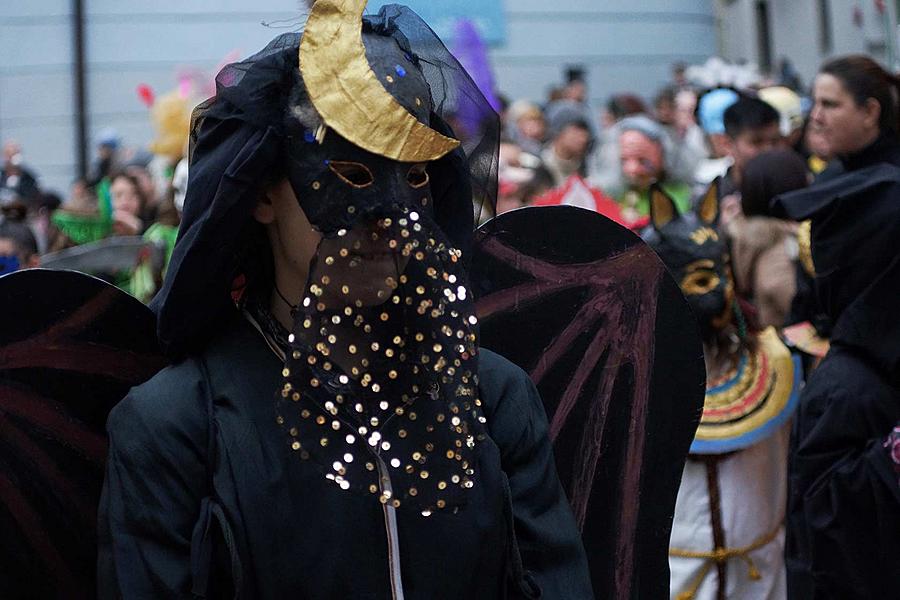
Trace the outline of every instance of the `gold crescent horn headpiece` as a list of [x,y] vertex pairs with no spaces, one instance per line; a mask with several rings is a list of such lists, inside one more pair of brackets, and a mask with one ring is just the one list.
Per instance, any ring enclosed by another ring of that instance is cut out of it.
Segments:
[[370,152],[402,162],[424,162],[438,159],[459,146],[459,141],[443,135],[421,123],[386,90],[368,63],[362,37],[362,16],[367,0],[317,0],[312,8],[302,38],[299,53],[300,70],[312,103],[327,125],[350,142]]

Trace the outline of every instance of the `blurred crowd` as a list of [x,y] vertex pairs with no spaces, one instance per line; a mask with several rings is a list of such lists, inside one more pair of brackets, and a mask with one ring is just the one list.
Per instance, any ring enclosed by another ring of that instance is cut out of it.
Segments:
[[23,268],[41,266],[81,270],[106,279],[147,303],[159,287],[176,239],[187,174],[186,154],[190,117],[190,104],[186,98],[173,103],[163,96],[151,113],[158,127],[158,137],[146,147],[127,146],[114,129],[106,128],[97,135],[87,176],[76,178],[66,193],[45,189],[39,183],[39,176],[27,165],[23,148],[14,139],[3,143],[0,170],[0,274]]
[[598,116],[587,103],[587,90],[584,81],[577,77],[554,91],[543,105],[517,99],[504,105],[498,212],[533,204],[548,203],[559,194],[547,198],[547,192],[562,188],[575,177],[595,194],[614,201],[619,211],[606,215],[636,230],[648,222],[648,190],[653,182],[663,187],[684,211],[714,179],[721,177],[722,197],[727,199],[729,217],[739,212],[737,196],[746,164],[759,154],[776,149],[792,149],[808,161],[811,174],[817,173],[830,158],[807,124],[811,105],[810,90],[800,88],[795,76],[786,80],[761,78],[746,87],[718,86],[704,88],[687,78],[685,65],[674,65],[672,79],[649,103],[635,93],[614,93]]
[[[671,79],[649,102],[635,93],[615,93],[598,115],[588,103],[588,88],[577,72],[562,86],[553,89],[543,105],[525,100],[503,101],[497,213],[532,205],[567,204],[595,210],[639,233],[649,223],[650,191],[655,186],[665,191],[682,213],[694,207],[710,186],[715,184],[721,207],[720,226],[729,239],[738,293],[751,302],[761,326],[778,326],[812,317],[808,313],[790,314],[797,291],[796,265],[800,265],[803,242],[797,243],[798,224],[772,217],[769,206],[774,196],[799,189],[844,169],[838,159],[871,143],[860,129],[852,130],[823,102],[815,109],[815,86],[804,87],[787,60],[776,77],[761,77],[745,73],[728,73],[729,85],[710,85],[710,69],[691,69],[682,64],[673,65]],[[854,69],[879,68],[875,62],[864,57],[854,57]],[[895,143],[893,129],[882,132]],[[809,232],[800,227],[801,237]]]
[[[806,186],[843,150],[823,133],[830,128],[825,110],[812,111],[814,90],[803,86],[788,62],[776,77],[761,78],[739,71],[728,72],[723,63],[710,60],[714,68],[673,65],[671,79],[649,102],[635,93],[614,93],[599,113],[588,101],[588,89],[580,71],[569,72],[567,82],[552,89],[544,103],[501,98],[501,128],[497,213],[531,205],[569,204],[597,211],[638,232],[649,222],[649,193],[652,185],[661,187],[684,212],[716,181],[722,208],[721,226],[731,235],[739,292],[755,300],[761,324],[784,325],[797,287],[790,266],[800,260],[795,224],[769,219],[768,204],[775,194]],[[185,95],[169,94],[155,101],[147,90],[138,90],[145,95],[158,135],[147,147],[127,143],[112,129],[103,129],[97,137],[88,174],[74,181],[67,193],[43,189],[22,148],[10,139],[3,146],[0,194],[2,213],[0,248],[3,272],[39,264],[43,254],[48,265],[89,269],[147,301],[158,288],[176,237],[187,178],[186,154],[191,104]],[[104,244],[112,237],[129,237],[128,243]],[[93,243],[82,255],[65,250]],[[727,78],[729,85],[715,85],[715,78]],[[135,268],[120,268],[133,259]]]

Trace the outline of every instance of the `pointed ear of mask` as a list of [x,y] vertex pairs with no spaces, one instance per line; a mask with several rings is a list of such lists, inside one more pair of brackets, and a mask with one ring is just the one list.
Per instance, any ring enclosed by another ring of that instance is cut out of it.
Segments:
[[701,222],[709,226],[714,227],[717,225],[720,211],[718,191],[719,187],[719,177],[711,183],[698,205],[697,214]]
[[650,212],[651,222],[654,228],[658,231],[666,225],[679,218],[679,214],[675,204],[671,197],[657,184],[652,184],[650,191]]

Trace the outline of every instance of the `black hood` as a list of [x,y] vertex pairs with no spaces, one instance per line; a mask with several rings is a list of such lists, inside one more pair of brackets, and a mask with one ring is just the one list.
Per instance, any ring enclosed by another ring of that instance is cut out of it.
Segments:
[[880,164],[847,174],[820,185],[777,197],[774,201],[775,208],[795,220],[811,219],[811,250],[816,273],[816,292],[821,305],[835,325],[831,343],[855,347],[864,353],[895,380],[900,380],[900,319],[895,311],[900,297],[900,256],[897,249],[897,241],[900,237],[900,168],[887,164]]
[[[264,232],[251,215],[265,185],[291,173],[289,159],[305,143],[315,155],[316,142],[297,138],[297,124],[315,118],[315,110],[308,103],[297,63],[302,33],[285,33],[274,39],[266,48],[246,60],[226,66],[217,76],[217,94],[196,109],[192,121],[189,180],[179,235],[163,287],[150,305],[158,317],[158,337],[165,352],[173,359],[202,348],[225,313],[234,308],[232,292],[236,284],[252,284],[253,277],[264,281],[267,268],[253,251],[269,252]],[[376,15],[364,17],[363,30],[369,62],[378,67],[380,53],[401,51],[412,78],[424,79],[430,93],[430,114],[415,114],[442,134],[454,136],[447,123],[455,113],[473,104],[485,118],[482,130],[429,167],[436,223],[467,259],[472,237],[473,210],[492,206],[496,199],[496,181],[499,120],[466,72],[412,10],[388,5]],[[330,141],[340,136],[329,130]]]

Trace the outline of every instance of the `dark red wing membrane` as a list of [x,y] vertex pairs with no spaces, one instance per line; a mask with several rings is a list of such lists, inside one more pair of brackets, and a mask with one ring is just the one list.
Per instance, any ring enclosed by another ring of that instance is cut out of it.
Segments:
[[541,392],[549,421],[559,474],[582,532],[596,598],[668,598],[668,544],[677,491],[684,463],[703,406],[705,379],[702,345],[688,304],[654,252],[633,233],[596,213],[573,207],[542,207],[511,211],[489,222],[477,231],[471,278],[481,325],[481,345],[505,356],[527,371]]
[[15,272],[0,279],[0,514],[0,598],[86,598],[95,596],[96,510],[102,486],[107,444],[104,425],[109,411],[131,388],[156,373],[166,363],[157,349],[154,315],[139,301],[103,281],[81,273],[38,269]]

